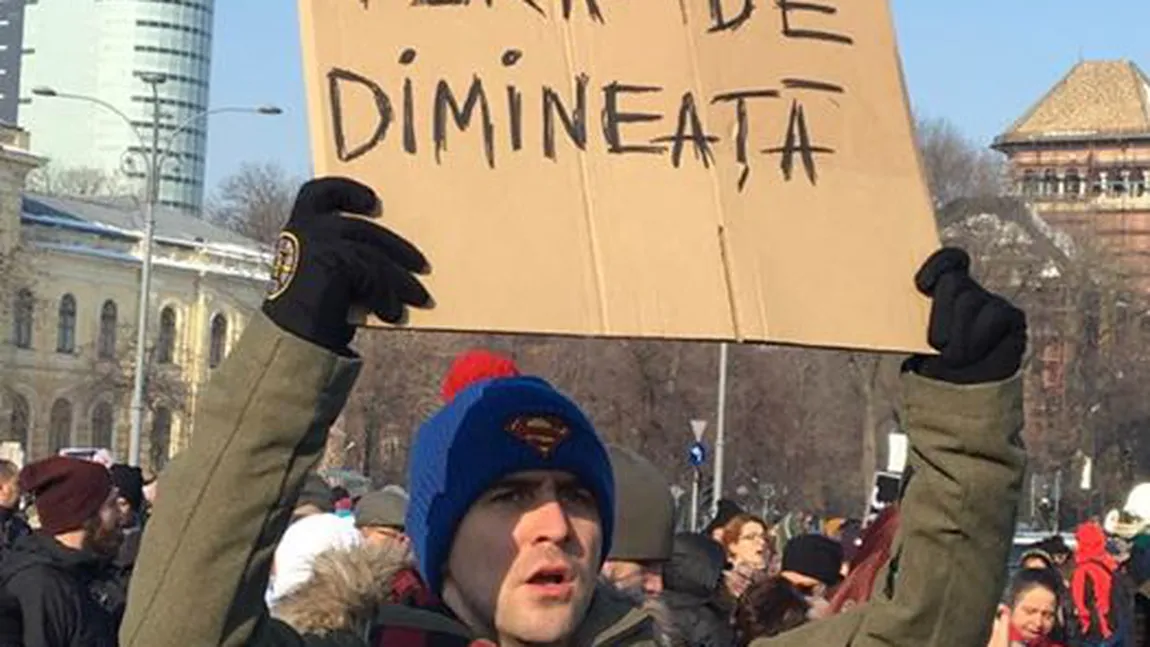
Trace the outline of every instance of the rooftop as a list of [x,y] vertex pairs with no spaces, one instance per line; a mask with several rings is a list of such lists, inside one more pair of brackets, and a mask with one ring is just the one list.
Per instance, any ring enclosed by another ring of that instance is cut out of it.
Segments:
[[[143,211],[131,201],[112,198],[65,198],[28,193],[23,197],[23,213],[26,220],[115,237],[139,238],[143,233]],[[155,214],[157,240],[169,244],[212,248],[261,254],[267,251],[261,243],[180,210],[157,206]]]
[[1002,135],[996,140],[996,144],[1006,144],[1050,140],[1096,139],[1111,137],[1150,137],[1150,79],[1135,63],[1125,60],[1111,61],[1084,61],[1079,63]]

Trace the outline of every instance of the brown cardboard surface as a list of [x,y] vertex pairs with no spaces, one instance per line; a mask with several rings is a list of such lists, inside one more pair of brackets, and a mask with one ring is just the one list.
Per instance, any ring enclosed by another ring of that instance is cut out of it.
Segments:
[[[315,173],[353,176],[375,186],[383,199],[385,224],[420,245],[434,264],[426,283],[438,303],[432,311],[414,311],[410,325],[423,328],[560,334],[767,341],[882,350],[923,350],[929,304],[914,292],[912,275],[939,243],[915,146],[887,0],[754,1],[708,0],[299,0]],[[475,99],[467,128],[458,127],[452,113],[470,98]],[[751,5],[749,17],[735,28],[715,29],[717,14],[729,22]],[[491,130],[485,131],[483,109],[476,82],[486,100]],[[611,151],[611,147],[656,148],[658,153]],[[381,111],[392,115],[386,133],[378,132]],[[582,125],[573,139],[562,117]],[[577,112],[579,86],[585,91],[585,110]],[[553,146],[546,144],[549,113]],[[740,101],[731,94],[758,93]]]

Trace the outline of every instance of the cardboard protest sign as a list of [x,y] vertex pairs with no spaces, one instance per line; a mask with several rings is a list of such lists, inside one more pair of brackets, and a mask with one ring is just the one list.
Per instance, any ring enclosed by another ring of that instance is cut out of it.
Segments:
[[924,348],[928,303],[913,292],[913,273],[938,245],[931,207],[916,153],[889,8],[885,0],[679,0],[300,0],[303,47],[316,173],[353,176],[376,187],[384,202],[384,222],[422,247],[435,266],[427,282],[437,308],[412,314],[411,326],[437,329],[766,341],[912,351]]

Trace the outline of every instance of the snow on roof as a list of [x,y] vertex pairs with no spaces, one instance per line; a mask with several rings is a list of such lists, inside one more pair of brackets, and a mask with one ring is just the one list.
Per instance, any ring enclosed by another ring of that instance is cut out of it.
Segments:
[[[23,198],[24,218],[31,221],[95,234],[140,237],[144,229],[142,209],[124,200],[92,198],[64,198],[28,193]],[[261,243],[180,210],[164,207],[156,207],[156,239],[171,244],[203,247],[213,252],[242,257],[265,254],[268,250]]]

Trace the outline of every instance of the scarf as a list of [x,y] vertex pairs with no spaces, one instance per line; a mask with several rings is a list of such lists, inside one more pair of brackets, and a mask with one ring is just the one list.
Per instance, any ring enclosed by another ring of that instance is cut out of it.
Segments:
[[1091,585],[1093,596],[1093,610],[1097,612],[1100,625],[1098,629],[1104,638],[1109,638],[1114,634],[1109,621],[1113,576],[1118,564],[1106,551],[1106,539],[1103,529],[1096,522],[1088,522],[1081,525],[1076,531],[1077,547],[1075,558],[1076,567],[1072,576],[1071,585],[1072,596],[1081,628],[1084,633],[1089,633],[1091,627],[1092,611],[1086,597],[1087,582]]

